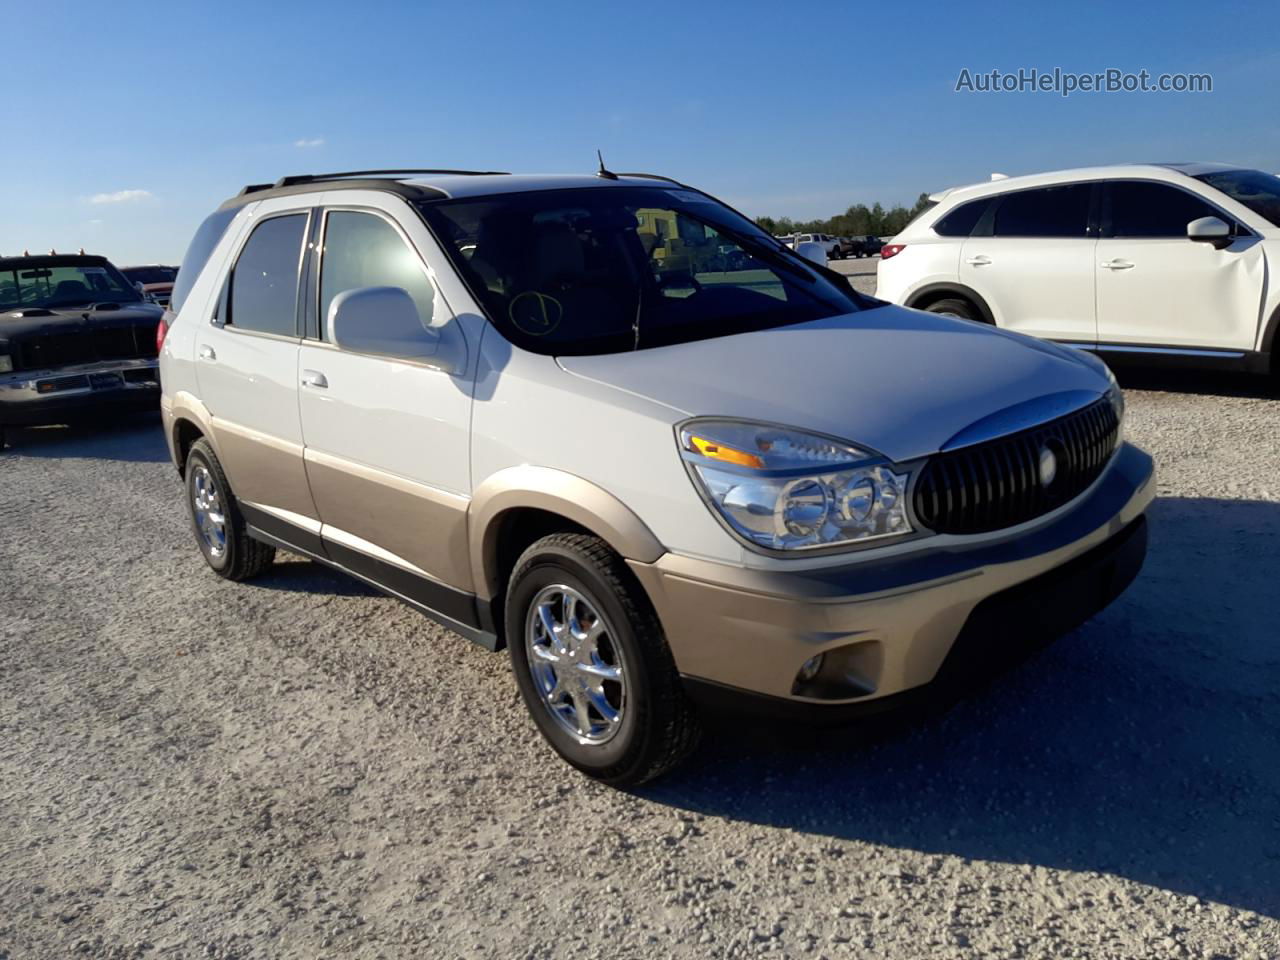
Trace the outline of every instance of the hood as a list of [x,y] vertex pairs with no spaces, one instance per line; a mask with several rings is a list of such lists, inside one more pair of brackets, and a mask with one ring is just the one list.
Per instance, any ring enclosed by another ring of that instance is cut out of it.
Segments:
[[621,354],[563,357],[558,361],[566,371],[666,404],[692,416],[718,416],[764,421],[830,435],[873,450],[901,462],[1035,425],[1079,408],[1105,394],[1110,384],[1101,361],[1077,351],[980,324],[889,305],[874,309],[786,327]]
[[163,314],[163,309],[153,304],[138,301],[121,304],[102,304],[96,309],[89,309],[85,306],[49,308],[31,307],[8,310],[0,314],[0,341],[50,333],[60,333],[83,329],[106,328],[139,324],[157,323]]

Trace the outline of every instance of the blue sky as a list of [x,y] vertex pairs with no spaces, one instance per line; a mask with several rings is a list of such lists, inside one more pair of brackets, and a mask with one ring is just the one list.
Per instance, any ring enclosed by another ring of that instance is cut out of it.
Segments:
[[[697,184],[753,215],[827,216],[857,202],[910,203],[918,193],[1004,174],[1125,160],[1222,159],[1280,172],[1280,4],[1184,3],[1038,5],[841,2],[628,3],[436,2],[68,3],[44,2],[5,47],[5,99],[10,107],[0,162],[0,253],[84,247],[123,262],[178,261],[199,219],[242,185],[293,173],[403,164],[545,172],[590,171],[599,147],[611,167],[664,173]],[[1019,68],[1211,73],[1211,94],[966,94],[953,91],[961,69],[1015,71]]]

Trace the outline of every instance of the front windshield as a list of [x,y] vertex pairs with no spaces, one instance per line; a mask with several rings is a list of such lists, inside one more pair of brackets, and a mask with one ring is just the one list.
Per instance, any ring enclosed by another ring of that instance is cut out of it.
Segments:
[[688,189],[622,186],[542,191],[423,203],[418,207],[498,329],[512,342],[542,354],[573,355],[621,352],[816,320],[860,309],[858,294],[781,247],[772,237],[719,203]]
[[1280,177],[1257,170],[1243,169],[1199,175],[1196,178],[1230,197],[1264,218],[1273,226],[1280,226]]
[[98,259],[38,258],[0,264],[0,310],[70,307],[103,302],[115,303],[136,302],[143,299],[135,288],[108,262]]

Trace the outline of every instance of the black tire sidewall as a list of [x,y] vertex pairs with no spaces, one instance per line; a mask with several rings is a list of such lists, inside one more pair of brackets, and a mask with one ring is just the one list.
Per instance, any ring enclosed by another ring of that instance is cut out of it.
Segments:
[[[508,590],[505,617],[506,639],[517,684],[529,713],[545,738],[567,762],[591,775],[607,779],[630,768],[642,757],[650,732],[647,725],[652,713],[648,670],[632,625],[613,589],[569,550],[550,546],[518,571]],[[620,730],[606,743],[583,745],[567,734],[551,716],[532,677],[525,647],[525,626],[530,604],[541,589],[554,584],[564,584],[581,592],[605,616],[626,677],[627,701]]]
[[965,301],[957,298],[950,297],[936,301],[924,309],[929,312],[941,315],[948,315],[980,323],[980,317],[977,311]]

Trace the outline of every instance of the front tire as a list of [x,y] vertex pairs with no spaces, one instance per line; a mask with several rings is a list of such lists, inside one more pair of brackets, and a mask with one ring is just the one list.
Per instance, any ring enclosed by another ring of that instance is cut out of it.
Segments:
[[208,565],[220,576],[233,581],[248,580],[260,574],[273,563],[275,548],[249,537],[246,526],[221,465],[208,442],[202,438],[193,443],[187,455],[184,469],[189,513],[196,540]]
[[505,629],[513,670],[522,698],[541,734],[563,759],[587,775],[620,788],[641,783],[670,770],[692,751],[700,733],[695,713],[686,696],[656,613],[624,561],[601,540],[586,534],[554,534],[536,542],[519,558],[506,593]]

